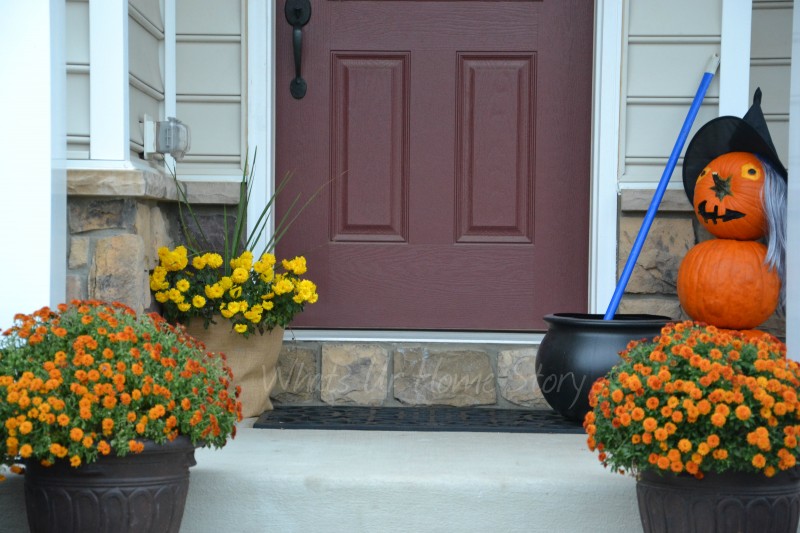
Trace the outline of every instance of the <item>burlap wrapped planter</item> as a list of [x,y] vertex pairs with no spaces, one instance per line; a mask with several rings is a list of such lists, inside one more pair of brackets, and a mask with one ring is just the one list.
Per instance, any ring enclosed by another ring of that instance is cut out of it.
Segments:
[[230,322],[221,320],[205,329],[201,321],[195,321],[187,327],[188,333],[204,343],[208,351],[224,354],[233,373],[233,385],[241,387],[240,400],[242,404],[242,414],[244,418],[258,416],[265,411],[274,409],[269,397],[277,380],[276,367],[283,340],[284,328],[276,328],[262,335],[255,333],[246,338],[232,330]]

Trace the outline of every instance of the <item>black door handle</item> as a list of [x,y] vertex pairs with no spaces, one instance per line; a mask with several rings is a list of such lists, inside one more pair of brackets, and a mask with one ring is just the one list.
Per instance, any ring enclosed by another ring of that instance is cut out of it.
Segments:
[[311,15],[311,7],[310,0],[286,0],[285,7],[285,15],[288,22],[293,28],[293,48],[295,68],[295,77],[290,83],[290,93],[296,99],[301,99],[305,96],[307,88],[307,84],[301,75],[302,41],[302,27],[308,23]]

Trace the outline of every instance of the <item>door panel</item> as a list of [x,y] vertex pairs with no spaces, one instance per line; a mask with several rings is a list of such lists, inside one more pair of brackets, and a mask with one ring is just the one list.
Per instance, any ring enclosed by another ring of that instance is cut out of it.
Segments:
[[296,101],[288,92],[294,74],[291,27],[285,22],[282,0],[277,3],[277,167],[279,175],[294,173],[290,188],[278,201],[279,214],[293,197],[322,192],[279,243],[279,256],[306,254],[311,278],[318,283],[320,298],[292,326],[321,328],[440,329],[530,331],[546,329],[541,316],[556,311],[584,312],[587,306],[590,118],[592,55],[592,3],[584,0],[498,1],[313,1],[309,24],[303,28],[303,76],[309,85],[305,98]]

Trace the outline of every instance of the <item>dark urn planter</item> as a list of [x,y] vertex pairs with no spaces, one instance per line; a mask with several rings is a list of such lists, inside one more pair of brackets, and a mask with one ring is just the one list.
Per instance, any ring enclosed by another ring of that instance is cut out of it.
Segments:
[[189,485],[189,468],[195,465],[194,447],[188,438],[183,436],[162,446],[146,440],[144,452],[124,456],[100,456],[96,462],[74,468],[63,460],[48,468],[32,461],[26,465],[25,480],[26,509],[30,531],[34,533],[77,533],[81,532],[104,533],[141,533],[150,532],[179,533]]
[[588,395],[593,383],[608,372],[619,360],[619,352],[623,351],[631,340],[650,339],[660,334],[661,328],[673,319],[665,316],[641,314],[616,314],[613,320],[604,320],[601,314],[557,313],[548,315],[543,318],[549,327],[537,351],[537,381],[545,399],[551,407],[567,419],[581,421],[589,410]]
[[701,481],[687,474],[676,475],[651,471],[640,472],[637,484],[637,499],[644,533],[697,533],[720,532],[755,533],[796,533],[800,516],[800,472],[795,468],[768,478],[762,474],[730,472],[720,474],[708,473]]

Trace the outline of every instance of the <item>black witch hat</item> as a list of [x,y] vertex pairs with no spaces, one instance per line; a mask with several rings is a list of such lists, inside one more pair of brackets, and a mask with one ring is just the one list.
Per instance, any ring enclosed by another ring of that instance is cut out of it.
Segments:
[[761,91],[758,87],[754,94],[752,105],[743,118],[732,116],[724,116],[713,119],[700,128],[689,143],[684,157],[683,168],[683,183],[688,199],[692,202],[696,182],[699,175],[709,162],[721,155],[731,152],[747,152],[755,154],[772,165],[782,179],[787,180],[787,170],[781,162],[773,143],[761,107]]

